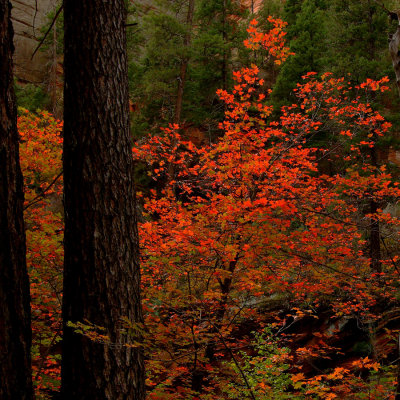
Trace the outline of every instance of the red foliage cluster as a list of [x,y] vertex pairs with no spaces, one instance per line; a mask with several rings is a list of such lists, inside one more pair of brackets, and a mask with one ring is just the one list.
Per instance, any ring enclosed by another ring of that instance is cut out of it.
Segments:
[[[370,81],[355,88],[343,79],[334,79],[328,73],[317,79],[311,72],[297,89],[298,104],[283,108],[280,120],[270,122],[271,108],[262,90],[263,80],[258,77],[259,69],[254,65],[233,73],[236,84],[232,92],[218,91],[227,108],[221,128],[224,134],[217,143],[199,148],[181,138],[178,126],[172,126],[156,137],[152,137],[133,150],[137,161],[146,160],[151,176],[161,184],[144,200],[145,220],[141,227],[144,303],[146,314],[146,324],[151,336],[149,378],[150,398],[197,398],[195,392],[201,388],[201,398],[225,398],[232,379],[232,368],[225,362],[242,348],[251,349],[251,338],[238,338],[238,330],[243,323],[252,324],[262,330],[264,323],[263,308],[275,300],[297,307],[296,319],[309,312],[318,318],[318,308],[329,305],[333,317],[352,316],[362,321],[378,321],[377,305],[395,303],[397,268],[389,254],[378,261],[379,270],[372,269],[373,261],[368,255],[368,232],[375,221],[390,234],[392,243],[396,242],[399,221],[379,208],[373,213],[365,212],[366,205],[372,202],[380,205],[398,201],[400,191],[384,167],[376,164],[369,150],[391,126],[367,101],[372,92],[385,90],[386,78],[378,82]],[[273,31],[265,35],[257,32],[253,21],[250,29],[251,39],[246,44],[251,48],[262,46],[278,61],[283,61],[289,53],[283,43],[282,22],[273,20]],[[291,396],[309,395],[329,399],[344,395],[346,391],[333,379],[341,372],[336,368],[334,377],[320,375],[317,386],[312,380],[292,386]],[[299,363],[328,354],[327,344],[297,350],[296,356]],[[318,148],[315,138],[327,132],[331,135],[334,149]],[[345,371],[349,382],[357,381],[358,391],[371,390],[365,382],[356,380],[354,369]],[[337,165],[337,171],[329,176],[319,169],[324,158]],[[265,388],[259,393],[272,394],[272,384],[261,380]],[[230,395],[240,388],[247,389],[244,377]],[[248,397],[253,398],[247,381]]]
[[33,375],[37,398],[42,399],[50,398],[50,394],[59,389],[60,374],[59,351],[57,344],[61,338],[61,309],[63,253],[62,240],[63,224],[61,198],[62,190],[62,164],[61,160],[62,146],[62,123],[46,112],[35,115],[21,109],[18,124],[21,140],[20,148],[21,168],[24,176],[25,192],[25,221],[27,241],[27,262],[31,283],[33,346],[32,350],[33,366]]
[[[176,125],[168,127],[161,134],[142,141],[132,150],[137,163],[144,163],[157,188],[138,195],[144,211],[140,228],[143,298],[145,317],[144,347],[147,353],[149,399],[275,398],[306,399],[360,398],[367,392],[382,398],[393,398],[393,373],[381,363],[383,355],[375,349],[376,359],[360,358],[347,367],[340,366],[327,373],[308,375],[303,367],[314,360],[329,358],[339,350],[329,344],[335,331],[315,332],[312,344],[286,348],[288,323],[267,311],[278,302],[287,320],[300,321],[306,317],[319,318],[319,310],[328,309],[333,322],[353,318],[371,328],[381,320],[379,312],[397,304],[398,258],[390,254],[398,245],[399,220],[381,209],[387,204],[398,202],[400,190],[384,167],[377,163],[374,151],[376,141],[391,128],[379,112],[373,110],[370,98],[385,89],[386,80],[368,81],[358,87],[325,73],[320,79],[310,72],[297,89],[298,104],[283,108],[279,119],[272,121],[272,110],[257,67],[253,65],[233,73],[236,83],[231,93],[221,90],[217,93],[226,106],[225,119],[221,125],[222,136],[216,143],[199,148],[182,138]],[[45,398],[53,390],[57,390],[59,375],[57,348],[60,330],[60,312],[62,249],[61,245],[62,217],[60,205],[61,179],[61,124],[46,113],[37,117],[23,112],[19,122],[21,137],[21,162],[25,178],[27,211],[28,262],[31,276],[34,338],[34,375],[39,398]],[[270,19],[273,28],[267,34],[259,32],[255,20],[251,23],[247,45],[250,49],[264,48],[278,65],[291,54],[284,41],[284,22]],[[368,249],[372,229],[379,229],[385,250],[380,249],[378,261]],[[385,374],[385,380],[365,379],[369,371]],[[327,137],[324,147],[318,145],[318,136]]]

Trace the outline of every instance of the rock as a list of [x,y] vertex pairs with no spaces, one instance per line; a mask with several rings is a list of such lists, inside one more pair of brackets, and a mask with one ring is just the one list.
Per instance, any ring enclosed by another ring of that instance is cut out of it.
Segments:
[[31,57],[39,42],[41,35],[41,27],[48,23],[47,14],[56,8],[58,0],[11,0],[12,6],[12,18],[14,29],[14,38],[15,50],[14,57],[15,75],[18,80],[27,83],[40,84],[44,82],[48,73],[50,57],[44,52],[38,51],[32,60]]

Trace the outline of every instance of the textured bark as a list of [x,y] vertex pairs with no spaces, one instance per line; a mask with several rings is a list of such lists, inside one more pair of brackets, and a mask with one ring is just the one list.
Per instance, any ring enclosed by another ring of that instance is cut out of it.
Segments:
[[19,153],[16,106],[13,85],[12,61],[13,47],[12,41],[13,33],[10,17],[10,5],[8,0],[0,0],[0,305],[0,400],[16,399],[23,400],[32,398],[31,362],[30,352],[31,342],[29,282],[26,265],[26,255],[25,236],[23,220],[23,184],[19,161]]
[[398,356],[399,356],[397,368],[397,383],[396,387],[395,400],[400,400],[400,334],[398,337],[398,344],[397,342],[398,350]]
[[[144,398],[144,373],[142,351],[128,346],[135,338],[122,333],[122,318],[126,318],[134,323],[142,321],[139,291],[140,284],[131,145],[129,118],[124,0],[64,0],[65,39],[64,159],[65,211],[65,259],[63,313],[64,325],[62,371],[62,399],[118,399],[140,400]],[[75,332],[66,324],[70,322],[91,323],[105,328],[105,334],[109,336],[110,343],[95,342]]]

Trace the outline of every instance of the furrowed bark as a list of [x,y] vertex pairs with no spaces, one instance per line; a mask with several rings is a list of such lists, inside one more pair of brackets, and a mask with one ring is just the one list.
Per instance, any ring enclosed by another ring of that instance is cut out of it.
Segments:
[[19,161],[19,137],[17,129],[17,114],[13,83],[13,30],[10,18],[11,5],[8,0],[0,0],[0,305],[0,399],[5,400],[24,400],[33,398],[31,371],[31,328],[29,282],[26,264],[26,252],[25,235],[23,219],[23,181]]
[[[135,338],[122,332],[124,317],[134,324],[142,322],[139,289],[140,283],[138,245],[133,178],[132,144],[129,129],[128,84],[125,27],[125,0],[64,0],[65,39],[64,173],[65,195],[65,260],[63,318],[64,322],[62,376],[62,399],[83,399],[142,400],[144,396],[144,372],[142,350],[130,346]],[[68,327],[68,321],[94,324],[105,329],[102,333],[108,337],[104,342],[91,340]]]

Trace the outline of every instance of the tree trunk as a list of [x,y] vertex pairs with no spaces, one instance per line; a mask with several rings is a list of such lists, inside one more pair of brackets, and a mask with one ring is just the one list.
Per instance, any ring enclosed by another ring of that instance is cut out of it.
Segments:
[[398,89],[400,95],[400,53],[399,49],[400,39],[400,20],[397,13],[390,13],[391,18],[399,21],[399,24],[395,33],[389,36],[389,51],[392,59],[392,63],[393,67],[396,77],[396,81]]
[[[184,89],[188,64],[188,58],[186,54],[181,62],[180,71],[178,86],[177,97],[175,109],[174,123],[179,124],[181,119],[181,115],[183,100]],[[194,0],[189,0],[187,16],[186,20],[186,24],[187,32],[184,39],[184,45],[186,51],[190,45],[191,41],[192,30],[194,10]]]
[[223,21],[222,22],[223,28],[222,32],[224,49],[223,50],[222,74],[222,80],[223,90],[227,90],[227,77],[228,73],[227,68],[228,62],[227,51],[225,47],[227,43],[227,5],[226,0],[223,0],[223,8],[222,17]]
[[[370,220],[370,246],[369,244],[370,250],[370,266],[371,270],[377,273],[381,273],[382,271],[381,255],[380,238],[380,226],[379,222],[380,221],[373,217]],[[370,202],[370,211],[371,215],[377,215],[378,205],[375,200],[371,199]]]
[[31,344],[30,307],[29,282],[26,264],[26,254],[25,235],[23,219],[23,182],[19,162],[19,137],[17,129],[17,118],[16,105],[13,84],[13,31],[10,18],[10,12],[11,6],[8,0],[0,0],[0,305],[0,400],[17,400],[33,399],[30,356]]
[[49,73],[49,88],[51,103],[51,108],[52,114],[57,118],[61,118],[62,120],[62,115],[60,115],[60,110],[58,104],[58,92],[57,88],[58,78],[57,74],[58,70],[57,44],[57,24],[55,23],[53,27],[53,35],[52,52],[52,56],[51,65]]
[[[378,212],[378,204],[375,199],[371,198],[369,203],[371,216],[370,221],[370,266],[371,270],[377,273],[382,273],[381,250],[381,244],[380,225],[379,221],[376,217]],[[376,148],[376,144],[377,138],[375,133],[373,137],[374,145],[370,150],[371,165],[377,168],[378,166],[378,161]],[[376,169],[375,174],[376,176]]]
[[400,400],[400,334],[398,337],[398,344],[397,342],[399,360],[397,364],[397,383],[396,387],[395,400]]
[[[144,372],[142,350],[129,346],[136,338],[122,332],[124,325],[122,319],[127,319],[134,325],[142,321],[139,290],[140,282],[138,255],[138,242],[133,181],[133,165],[129,127],[128,85],[125,25],[125,0],[92,0],[88,1],[64,0],[65,39],[64,162],[65,205],[65,257],[63,315],[64,325],[62,371],[62,399],[83,399],[142,400],[144,396]],[[68,322],[90,324],[105,328],[101,334],[108,336],[104,341],[89,339],[68,326]]]

